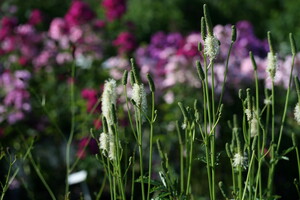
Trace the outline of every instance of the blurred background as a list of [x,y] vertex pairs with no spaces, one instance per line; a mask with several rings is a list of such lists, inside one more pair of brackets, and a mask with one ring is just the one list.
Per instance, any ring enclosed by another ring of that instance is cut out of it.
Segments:
[[[221,51],[216,63],[216,89],[219,93],[224,76],[224,66],[231,36],[231,25],[236,24],[238,32],[238,38],[232,53],[229,68],[228,81],[224,98],[225,110],[224,119],[219,128],[218,145],[220,156],[220,162],[225,163],[223,168],[218,170],[218,179],[230,184],[230,177],[225,171],[230,167],[224,152],[224,144],[230,140],[230,130],[227,125],[227,120],[231,120],[234,113],[242,116],[242,108],[237,96],[238,89],[253,88],[253,69],[248,55],[249,51],[253,52],[257,61],[262,94],[264,96],[264,89],[270,87],[265,71],[268,46],[266,39],[267,31],[272,32],[276,49],[280,59],[279,77],[276,81],[279,108],[283,107],[283,95],[287,87],[288,73],[291,62],[288,33],[292,32],[300,46],[300,0],[243,0],[212,0],[208,1],[196,0],[80,0],[75,1],[65,0],[1,0],[0,5],[0,134],[1,152],[6,155],[8,147],[11,155],[22,158],[32,138],[34,139],[33,157],[39,164],[55,193],[61,200],[64,188],[65,161],[65,148],[71,124],[70,115],[70,83],[75,83],[76,124],[74,141],[72,147],[72,162],[78,161],[74,171],[84,169],[88,171],[87,183],[92,194],[100,188],[103,177],[103,168],[93,155],[99,152],[95,139],[90,139],[90,129],[94,128],[97,139],[101,129],[101,106],[99,101],[105,80],[111,77],[120,81],[124,69],[129,69],[129,58],[135,58],[142,74],[143,81],[147,72],[152,74],[158,89],[157,96],[159,115],[159,125],[155,139],[159,138],[164,144],[164,151],[169,152],[176,149],[177,141],[174,121],[181,117],[176,103],[183,100],[186,105],[193,105],[194,98],[200,98],[200,85],[194,69],[196,59],[201,59],[197,50],[198,42],[203,40],[200,35],[200,20],[203,15],[202,8],[204,3],[208,4],[216,36],[221,41]],[[6,199],[48,199],[47,192],[36,175],[29,161],[18,161],[15,166],[23,166],[9,190]],[[290,154],[290,161],[282,161],[277,170],[279,175],[275,177],[276,191],[283,199],[296,199],[296,192],[293,181],[297,172],[294,154]],[[200,153],[194,164],[204,170],[194,171],[198,177],[193,187],[198,188],[196,193],[200,199],[208,187],[198,180],[204,180],[206,176]],[[288,112],[287,127],[284,132],[283,149],[291,145],[290,134],[300,130],[293,120],[293,107]],[[122,110],[124,99],[119,98],[120,123],[125,132],[128,131],[128,121]],[[2,183],[8,168],[8,160],[2,158],[0,167]],[[174,171],[178,170],[177,153],[169,156],[174,164]],[[74,59],[76,67],[76,76],[71,78],[71,67]],[[297,55],[295,74],[300,71],[300,55]],[[291,105],[295,105],[297,98],[293,92],[290,101]],[[157,155],[155,169],[159,169],[159,159]],[[200,144],[196,151],[204,153],[203,148]],[[74,193],[80,189],[74,186]]]

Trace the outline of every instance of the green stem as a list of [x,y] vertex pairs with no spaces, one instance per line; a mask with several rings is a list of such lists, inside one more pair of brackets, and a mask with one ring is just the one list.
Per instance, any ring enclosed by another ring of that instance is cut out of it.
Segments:
[[137,126],[137,132],[138,142],[140,161],[140,170],[141,184],[142,196],[142,200],[145,200],[145,198],[144,184],[143,180],[144,176],[143,173],[143,153],[142,136],[142,119],[141,112],[140,108],[137,108],[136,111],[138,115]]
[[245,185],[242,198],[240,199],[243,200],[244,200],[245,196],[248,183],[250,175],[250,173],[252,170],[253,163],[255,154],[254,150],[252,153],[252,154],[249,166],[249,171],[248,169],[247,177],[245,183]]
[[54,194],[50,188],[41,172],[34,160],[32,156],[31,152],[29,152],[29,156],[28,156],[31,163],[38,176],[47,190],[52,199],[52,200],[56,200],[56,196],[55,198]]
[[281,141],[283,130],[283,128],[286,116],[287,109],[289,98],[290,89],[292,80],[294,64],[295,62],[295,54],[293,54],[292,59],[292,64],[290,73],[288,89],[287,90],[285,104],[284,111],[282,117],[281,125],[280,127],[279,138],[278,140],[276,152],[278,152],[280,147]]
[[192,125],[189,132],[190,132],[189,135],[190,136],[189,139],[190,145],[189,154],[189,158],[188,173],[187,182],[186,195],[188,196],[190,194],[191,176],[192,166],[193,150],[193,146],[195,134],[194,124],[192,124]]
[[184,170],[183,153],[183,147],[184,149],[183,145],[180,129],[178,124],[178,120],[176,124],[176,125],[178,136],[179,143],[179,147],[180,163],[180,193],[183,194],[184,190]]
[[97,193],[96,200],[99,200],[103,192],[104,188],[106,184],[107,174],[105,174],[103,180],[103,181],[100,188],[99,192]]
[[69,137],[67,142],[66,149],[66,176],[65,185],[66,183],[65,190],[65,195],[67,198],[69,191],[69,187],[68,178],[70,171],[70,150],[74,134],[75,124],[75,109],[74,88],[75,67],[75,63],[74,61],[71,70],[71,76],[72,80],[70,84],[70,96],[71,114],[71,128]]
[[275,164],[275,145],[274,147],[275,140],[275,106],[274,85],[274,81],[272,81],[272,123],[271,138],[272,136],[271,143],[271,164],[268,177],[267,194],[269,198],[272,194],[273,180],[274,176]]
[[228,68],[229,60],[231,53],[232,47],[234,42],[231,42],[230,45],[226,60],[225,68],[224,77],[222,85],[221,95],[220,96],[218,105],[217,109],[217,113],[216,111],[217,114],[219,110],[221,105],[224,93],[226,80],[227,78]]
[[153,128],[155,109],[155,99],[154,92],[151,92],[151,104],[152,102],[151,109],[151,114],[150,131],[149,148],[149,164],[148,179],[148,183],[147,200],[151,199],[150,198],[150,186],[152,170],[152,152],[153,142],[153,138],[154,126]]

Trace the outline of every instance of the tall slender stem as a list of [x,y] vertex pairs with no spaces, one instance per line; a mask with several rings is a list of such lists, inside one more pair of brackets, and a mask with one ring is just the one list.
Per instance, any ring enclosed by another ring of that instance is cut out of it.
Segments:
[[149,165],[148,170],[149,168],[148,175],[148,185],[147,196],[147,200],[149,200],[150,196],[150,185],[152,170],[152,152],[153,142],[153,138],[154,126],[153,128],[155,109],[155,99],[154,92],[151,92],[151,115],[150,130],[149,147]]
[[75,82],[74,77],[75,79],[75,62],[73,62],[71,69],[71,76],[72,80],[70,84],[70,96],[71,114],[71,125],[70,134],[67,142],[66,149],[66,168],[65,193],[65,197],[67,197],[69,192],[69,187],[68,178],[70,171],[70,150],[72,142],[74,136],[75,122],[75,97],[74,99],[75,87],[74,89]]

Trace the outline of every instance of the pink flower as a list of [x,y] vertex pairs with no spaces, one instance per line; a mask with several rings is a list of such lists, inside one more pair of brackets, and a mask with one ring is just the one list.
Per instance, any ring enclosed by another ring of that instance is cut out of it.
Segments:
[[118,50],[120,54],[127,53],[135,49],[136,45],[136,43],[134,35],[128,32],[123,32],[119,34],[116,40],[113,41],[113,45],[119,48]]
[[[97,91],[93,89],[86,89],[82,90],[81,94],[82,98],[83,98],[87,100],[87,112],[91,112],[92,110],[96,104],[98,100],[97,95]],[[100,106],[99,104],[98,106],[95,110],[95,111],[99,110]]]
[[99,119],[95,119],[93,123],[96,130],[100,129],[102,126],[102,121]]
[[16,28],[17,24],[17,19],[15,18],[11,18],[4,16],[1,20],[0,38],[0,40],[4,39],[4,38],[12,33],[15,26]]
[[69,28],[65,20],[61,18],[57,18],[53,19],[50,25],[49,31],[48,33],[49,37],[56,40],[60,40],[61,38],[66,36],[68,34]]
[[70,26],[74,26],[78,25],[83,24],[90,21],[90,20],[94,19],[95,15],[94,13],[86,3],[78,0],[75,1],[74,0],[70,8],[65,16],[65,19]]
[[38,9],[34,9],[30,14],[28,23],[34,26],[41,23],[43,19],[42,12]]
[[80,159],[84,159],[86,156],[86,150],[90,150],[88,151],[92,154],[97,154],[99,151],[98,146],[96,140],[92,138],[85,137],[83,138],[79,141],[78,148],[78,150],[76,154]]
[[103,8],[104,6],[106,17],[109,21],[113,21],[122,17],[126,10],[126,1],[124,0],[103,0],[102,3]]

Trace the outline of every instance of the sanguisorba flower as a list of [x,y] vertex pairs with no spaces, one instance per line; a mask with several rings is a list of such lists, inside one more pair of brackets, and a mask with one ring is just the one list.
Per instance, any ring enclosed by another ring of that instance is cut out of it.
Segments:
[[210,58],[210,60],[214,60],[216,57],[219,51],[219,42],[217,38],[211,35],[207,35],[204,41],[204,54]]
[[112,79],[106,81],[104,86],[104,90],[102,96],[102,113],[103,115],[106,119],[109,126],[113,125],[113,119],[112,108],[112,104],[116,105],[116,81]]
[[252,119],[250,123],[250,133],[251,137],[255,137],[257,134],[258,125],[258,121],[255,117],[253,118]]
[[245,157],[240,153],[236,153],[234,156],[233,161],[233,166],[236,167],[241,167],[239,166],[243,167],[246,167],[246,164],[247,158]]
[[278,62],[277,55],[271,52],[269,52],[267,57],[268,65],[266,70],[268,74],[269,78],[271,78],[273,82],[274,81],[276,73],[276,71],[278,67]]
[[143,84],[139,84],[135,83],[133,86],[132,96],[132,100],[136,103],[137,106],[141,108],[141,110],[145,115],[147,112],[147,104],[146,93],[144,87],[144,85]]
[[294,112],[294,117],[297,123],[300,125],[300,103],[298,102],[295,107]]
[[115,149],[115,145],[114,136],[111,132],[109,135],[109,149],[108,156],[110,160],[115,160],[116,158]]
[[107,133],[103,132],[100,134],[99,140],[100,144],[100,150],[102,150],[102,154],[105,155],[106,155],[106,151],[107,153],[109,149],[108,143],[109,145],[109,138]]

